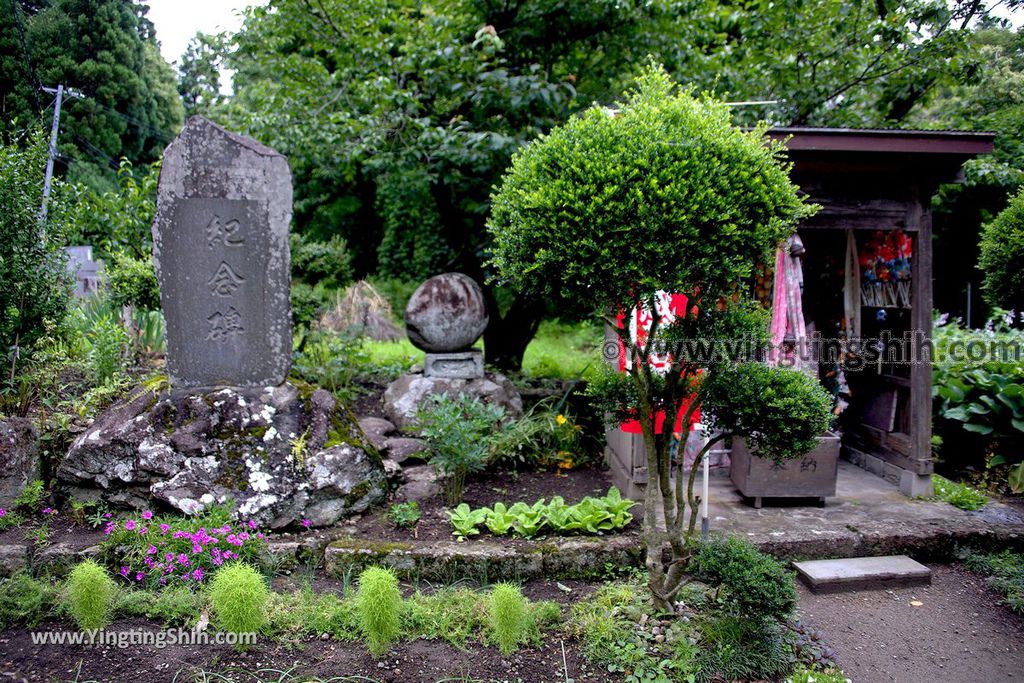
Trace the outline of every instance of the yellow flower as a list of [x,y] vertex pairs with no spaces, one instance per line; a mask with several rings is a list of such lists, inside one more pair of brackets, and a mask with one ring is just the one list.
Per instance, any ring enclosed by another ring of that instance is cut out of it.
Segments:
[[567,421],[567,419],[561,414],[560,414],[556,416],[556,422],[559,426],[564,425]]

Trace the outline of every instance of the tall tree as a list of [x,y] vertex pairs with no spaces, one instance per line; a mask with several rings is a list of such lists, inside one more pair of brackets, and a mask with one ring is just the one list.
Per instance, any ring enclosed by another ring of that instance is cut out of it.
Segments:
[[[799,0],[657,0],[628,2],[541,0],[370,0],[354,5],[337,0],[276,0],[268,7],[251,10],[232,59],[237,97],[223,117],[288,153],[297,176],[297,227],[317,239],[341,233],[353,249],[357,271],[419,277],[445,269],[459,269],[486,280],[482,257],[489,245],[483,227],[492,189],[514,151],[589,104],[613,101],[652,54],[663,62],[677,81],[737,99],[777,100],[775,105],[735,110],[740,122],[764,117],[778,124],[878,125],[898,123],[930,96],[938,79],[960,53],[970,25],[986,14],[985,4],[976,0],[856,0],[822,3]],[[516,369],[545,307],[523,296],[507,296],[488,285],[492,321],[485,342],[489,364]]]
[[220,84],[220,76],[225,49],[223,36],[219,34],[208,34],[199,31],[190,41],[181,57],[178,67],[178,90],[187,116],[198,114],[208,115],[221,101]]
[[183,119],[172,68],[160,57],[151,22],[145,16],[146,6],[127,0],[51,0],[32,2],[3,0],[8,7],[0,16],[0,39],[7,44],[17,35],[15,63],[22,65],[16,82],[0,81],[5,90],[0,96],[13,104],[8,116],[34,121],[52,98],[48,95],[38,96],[37,85],[55,86],[60,83],[81,93],[83,98],[69,98],[62,112],[62,151],[74,159],[116,167],[115,159],[123,156],[136,161],[154,161]]
[[[380,268],[384,274],[423,277],[445,269],[459,269],[484,282],[489,278],[481,263],[486,243],[484,224],[492,186],[515,150],[568,116],[576,106],[576,83],[585,78],[583,58],[595,45],[627,40],[642,13],[634,4],[588,0],[567,4],[550,0],[528,0],[509,10],[506,3],[460,0],[432,3],[373,0],[354,5],[336,0],[284,0],[266,9],[252,9],[234,55],[236,99],[232,108],[234,122],[289,154],[299,182],[297,211],[301,228],[325,238],[339,230],[356,252],[356,265],[365,271]],[[498,292],[486,285],[491,318],[485,342],[489,364],[516,368],[545,308],[523,297],[508,297],[501,307]]]

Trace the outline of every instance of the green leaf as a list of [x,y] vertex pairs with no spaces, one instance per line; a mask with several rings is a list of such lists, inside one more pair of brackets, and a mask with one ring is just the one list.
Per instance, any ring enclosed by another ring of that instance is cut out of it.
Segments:
[[1013,492],[1018,493],[1024,491],[1024,461],[1011,468],[1008,478],[1008,482]]
[[966,430],[975,433],[986,435],[993,433],[994,429],[990,426],[976,423],[965,423],[962,427]]

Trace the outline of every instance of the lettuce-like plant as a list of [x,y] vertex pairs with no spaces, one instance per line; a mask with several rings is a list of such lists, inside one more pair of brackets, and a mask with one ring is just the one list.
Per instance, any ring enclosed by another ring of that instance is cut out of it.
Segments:
[[504,503],[497,502],[492,509],[484,508],[487,513],[486,524],[487,528],[493,533],[497,535],[505,535],[512,529],[516,519],[515,515],[511,513]]
[[570,508],[570,514],[571,521],[565,528],[571,530],[581,530],[593,534],[615,529],[612,516],[598,500],[592,497],[588,497]]
[[460,542],[470,536],[479,534],[479,526],[483,524],[487,520],[489,510],[485,508],[472,510],[467,503],[462,503],[453,510],[447,510],[446,512],[453,526],[453,533]]
[[567,505],[561,496],[556,496],[552,498],[545,511],[546,518],[548,526],[555,530],[564,530],[571,519],[571,506]]
[[547,509],[545,500],[541,499],[532,506],[528,506],[524,503],[518,502],[511,507],[510,511],[515,517],[513,527],[517,533],[525,538],[533,538],[546,524],[545,514]]

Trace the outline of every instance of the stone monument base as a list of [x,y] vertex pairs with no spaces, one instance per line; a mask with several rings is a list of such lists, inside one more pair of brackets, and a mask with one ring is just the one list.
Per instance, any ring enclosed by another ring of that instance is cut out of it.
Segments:
[[502,375],[495,373],[485,373],[483,377],[475,379],[465,379],[438,377],[429,377],[421,373],[410,373],[401,376],[390,384],[384,393],[383,404],[386,415],[400,430],[414,428],[416,423],[416,413],[431,395],[444,394],[454,398],[461,393],[477,397],[488,403],[503,407],[509,416],[516,417],[522,416],[523,408],[522,399],[512,382]]
[[424,376],[433,378],[460,379],[472,380],[484,377],[483,353],[475,349],[470,351],[443,353],[425,353]]
[[381,456],[352,417],[329,392],[308,385],[286,383],[272,388],[182,388],[157,394],[141,387],[100,414],[91,427],[78,437],[56,473],[61,493],[82,501],[100,500],[117,507],[173,509],[191,515],[211,505],[232,505],[235,516],[277,529],[309,519],[313,526],[326,526],[383,500],[388,488]]

